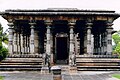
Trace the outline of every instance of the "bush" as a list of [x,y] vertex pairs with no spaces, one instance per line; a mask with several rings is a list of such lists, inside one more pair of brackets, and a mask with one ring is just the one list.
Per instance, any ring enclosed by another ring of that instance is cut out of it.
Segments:
[[0,61],[6,58],[8,54],[8,49],[7,49],[1,45],[0,46]]

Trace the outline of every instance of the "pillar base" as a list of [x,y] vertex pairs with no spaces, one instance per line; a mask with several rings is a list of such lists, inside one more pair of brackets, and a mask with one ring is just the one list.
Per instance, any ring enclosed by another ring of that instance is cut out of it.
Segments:
[[49,67],[45,66],[41,68],[41,74],[50,74]]
[[112,55],[112,52],[107,52],[106,54],[108,55]]
[[72,76],[73,75],[77,73],[77,67],[75,66],[70,66],[69,68],[69,72]]

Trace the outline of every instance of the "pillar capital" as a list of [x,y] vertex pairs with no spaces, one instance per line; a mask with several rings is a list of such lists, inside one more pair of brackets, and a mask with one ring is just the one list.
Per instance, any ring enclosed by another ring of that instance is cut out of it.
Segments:
[[91,20],[87,20],[86,24],[87,28],[87,29],[91,29],[93,24]]
[[112,26],[114,24],[110,22],[107,22],[106,25],[108,26]]
[[86,25],[88,26],[92,26],[94,24],[91,22],[87,22]]
[[29,24],[31,27],[29,28],[35,28],[36,23],[34,22],[30,22]]
[[14,24],[13,22],[9,22],[7,25],[11,28],[13,28]]
[[45,28],[49,29],[52,27],[48,26]]
[[107,21],[106,24],[107,28],[106,26],[106,29],[114,29],[112,27],[113,23],[109,21]]
[[106,22],[107,29],[113,29],[111,26],[114,24],[111,22]]
[[92,29],[92,27],[91,26],[87,26],[87,29]]
[[114,24],[110,23],[105,24],[107,25],[106,29],[108,33],[110,33],[111,34],[113,29],[112,26]]
[[93,24],[92,22],[88,22],[86,23],[87,29],[91,29]]
[[69,21],[68,24],[70,28],[74,28],[74,27],[76,23],[75,21]]
[[37,23],[33,22],[28,23],[32,26],[37,25],[35,24]]
[[46,20],[45,23],[47,26],[51,26],[53,21],[49,20]]

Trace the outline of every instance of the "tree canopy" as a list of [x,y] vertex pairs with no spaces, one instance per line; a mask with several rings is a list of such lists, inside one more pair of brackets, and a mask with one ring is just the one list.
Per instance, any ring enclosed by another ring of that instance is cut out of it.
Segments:
[[120,31],[117,32],[112,35],[113,41],[114,39],[115,45],[113,47],[113,54],[119,54],[120,56]]
[[8,48],[7,50],[4,46],[3,48],[2,42],[8,43],[8,38],[7,34],[3,32],[3,28],[1,24],[0,25],[0,60],[3,60],[5,57],[6,59],[6,57],[8,53]]

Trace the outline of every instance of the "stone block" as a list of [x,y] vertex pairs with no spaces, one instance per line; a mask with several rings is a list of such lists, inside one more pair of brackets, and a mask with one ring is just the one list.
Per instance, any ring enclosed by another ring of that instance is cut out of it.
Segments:
[[61,75],[53,75],[53,80],[62,80],[62,79]]
[[72,74],[76,74],[77,72],[77,67],[76,66],[72,66],[72,68],[70,65],[69,69],[69,73]]
[[51,74],[49,72],[49,68],[45,66],[41,68],[41,74]]
[[58,66],[54,66],[51,68],[53,76],[53,80],[62,80],[61,72],[61,68]]

